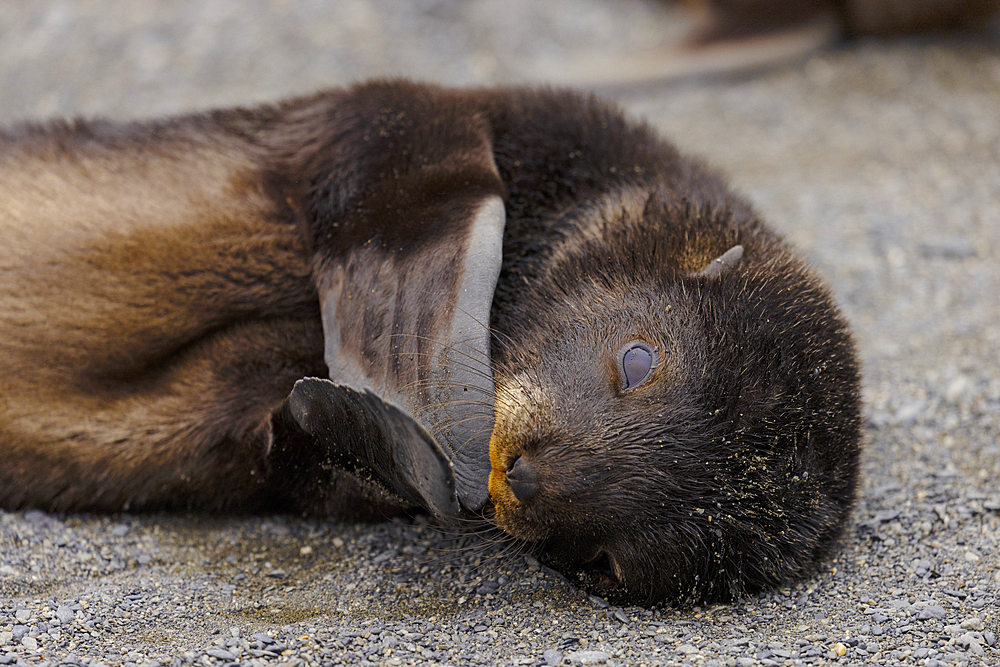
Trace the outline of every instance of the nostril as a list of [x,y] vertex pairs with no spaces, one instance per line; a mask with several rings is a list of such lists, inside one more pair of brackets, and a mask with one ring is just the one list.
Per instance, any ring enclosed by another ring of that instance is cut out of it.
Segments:
[[521,456],[509,467],[506,473],[506,479],[515,497],[522,503],[526,502],[536,495],[539,489],[537,470],[526,457]]

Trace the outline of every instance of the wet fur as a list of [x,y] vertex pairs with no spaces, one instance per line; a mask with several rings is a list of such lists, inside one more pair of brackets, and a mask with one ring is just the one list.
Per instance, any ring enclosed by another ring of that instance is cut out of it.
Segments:
[[[723,181],[602,101],[570,93],[526,90],[458,91],[387,81],[250,110],[239,109],[146,123],[21,126],[0,134],[0,233],[7,251],[0,261],[0,454],[0,506],[65,511],[189,507],[235,511],[282,510],[371,518],[399,509],[390,497],[330,467],[274,414],[298,377],[327,374],[315,282],[318,268],[338,252],[340,240],[378,227],[384,248],[405,250],[440,231],[385,223],[405,219],[406,208],[434,206],[452,190],[503,194],[507,215],[502,269],[491,316],[497,401],[493,442],[494,478],[519,454],[535,457],[543,489],[530,503],[519,504],[499,480],[491,483],[496,522],[514,537],[533,540],[540,554],[596,592],[639,602],[725,600],[804,575],[833,548],[853,505],[859,450],[858,373],[849,334],[823,286]],[[647,386],[623,394],[612,359],[615,350],[636,337],[660,347],[664,360]],[[742,263],[718,277],[698,276],[700,269],[738,242],[746,248]]]

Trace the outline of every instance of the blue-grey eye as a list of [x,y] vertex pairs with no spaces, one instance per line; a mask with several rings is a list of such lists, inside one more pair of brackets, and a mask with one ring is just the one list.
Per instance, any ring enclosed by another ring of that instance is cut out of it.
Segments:
[[633,341],[624,346],[618,355],[619,363],[619,371],[621,375],[623,388],[626,390],[635,388],[649,378],[656,365],[656,352],[652,347],[641,341]]

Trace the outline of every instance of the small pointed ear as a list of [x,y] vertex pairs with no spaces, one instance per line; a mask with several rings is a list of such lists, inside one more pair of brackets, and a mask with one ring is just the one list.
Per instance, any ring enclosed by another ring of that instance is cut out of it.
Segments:
[[696,275],[700,276],[713,278],[721,276],[736,268],[741,262],[743,255],[743,245],[735,245],[720,256],[711,261],[709,264]]
[[[361,458],[386,463],[379,469],[385,480],[408,479],[412,471],[404,469],[413,460],[421,461],[436,445],[421,441],[427,433],[449,456],[459,499],[464,508],[476,511],[488,501],[489,442],[493,427],[494,387],[490,355],[489,316],[500,267],[505,216],[501,182],[492,152],[492,131],[476,98],[460,92],[401,82],[380,82],[359,86],[333,98],[306,101],[329,109],[295,111],[303,127],[291,133],[307,157],[290,166],[293,208],[302,212],[314,255],[314,276],[319,294],[330,379],[344,390],[327,388],[311,402],[313,414],[329,399],[331,415],[346,408],[340,402],[365,399],[383,417],[353,422],[385,445],[376,456],[359,449]],[[387,441],[405,431],[407,440],[396,449]],[[430,502],[429,488],[422,488],[423,502]]]

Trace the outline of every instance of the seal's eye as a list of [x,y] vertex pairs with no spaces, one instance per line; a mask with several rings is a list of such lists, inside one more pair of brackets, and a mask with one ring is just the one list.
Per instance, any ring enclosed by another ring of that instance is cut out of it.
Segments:
[[642,341],[633,341],[624,346],[618,355],[619,363],[619,371],[621,376],[623,389],[628,390],[637,387],[648,379],[656,365],[656,352],[652,347]]

